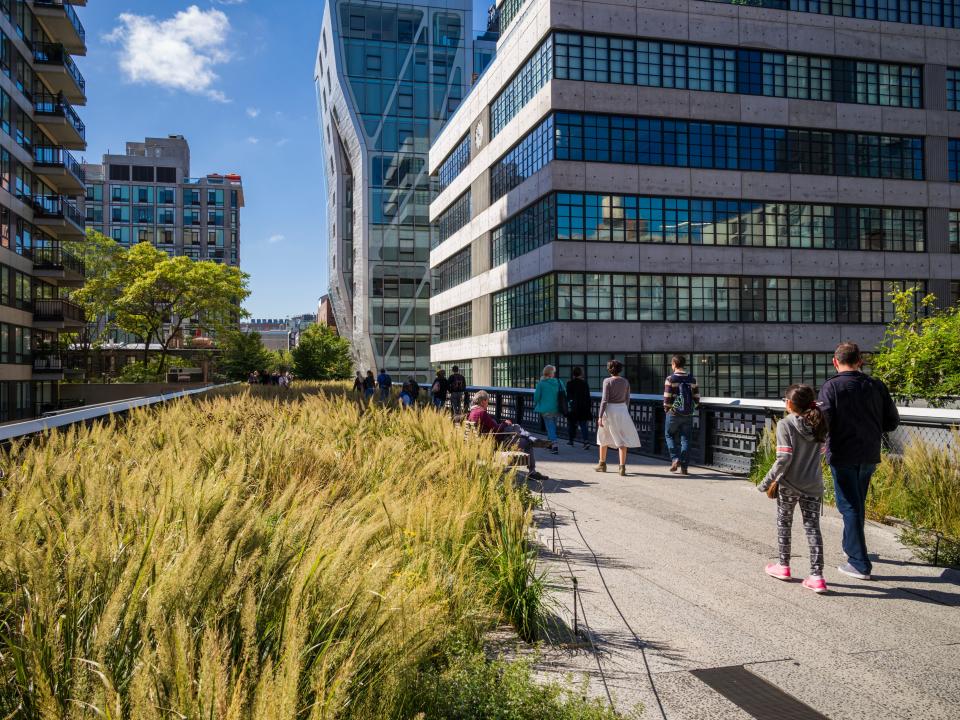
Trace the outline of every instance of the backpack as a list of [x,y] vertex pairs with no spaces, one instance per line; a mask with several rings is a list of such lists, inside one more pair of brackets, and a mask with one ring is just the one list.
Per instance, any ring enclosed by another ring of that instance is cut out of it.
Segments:
[[695,381],[694,377],[690,374],[684,375],[671,374],[670,381],[678,384],[677,393],[672,408],[673,412],[678,415],[692,415],[696,408],[696,404],[693,396],[692,385]]
[[431,392],[435,395],[441,394],[441,384],[439,380],[436,380],[433,384],[431,388]]

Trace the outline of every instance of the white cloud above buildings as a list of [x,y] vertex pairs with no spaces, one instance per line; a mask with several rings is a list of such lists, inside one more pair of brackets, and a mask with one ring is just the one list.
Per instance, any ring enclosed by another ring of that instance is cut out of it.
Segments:
[[157,85],[166,88],[205,96],[219,102],[229,102],[224,93],[215,87],[218,77],[213,67],[227,62],[231,56],[227,43],[231,28],[229,20],[225,13],[216,9],[202,10],[195,4],[167,19],[159,19],[153,16],[123,13],[118,16],[119,25],[104,38],[121,46],[119,64],[124,77],[131,82]]
[[245,112],[251,119],[255,119],[259,116],[261,112],[260,108],[254,107],[247,107]]
[[270,244],[276,244],[281,242],[285,240],[285,236],[281,234],[276,234],[269,237],[267,241]]

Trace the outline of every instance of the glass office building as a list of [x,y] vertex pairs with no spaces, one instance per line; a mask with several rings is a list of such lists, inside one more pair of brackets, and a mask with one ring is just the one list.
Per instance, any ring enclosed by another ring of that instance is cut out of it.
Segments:
[[841,339],[876,347],[892,314],[890,291],[913,287],[947,305],[958,300],[960,216],[960,67],[960,31],[950,2],[855,4],[788,2],[638,2],[633,6],[547,0],[506,0],[499,5],[501,34],[493,66],[464,100],[430,150],[430,168],[441,190],[430,209],[435,231],[432,361],[470,366],[475,384],[531,386],[546,363],[557,365],[563,378],[579,364],[597,390],[611,356],[623,361],[636,392],[660,392],[672,353],[686,353],[707,395],[779,397],[790,380],[819,384],[832,372],[830,355]]
[[349,1],[327,2],[317,56],[315,76],[327,193],[327,219],[330,254],[330,295],[340,334],[350,339],[357,369],[385,369],[394,374],[427,376],[430,370],[431,327],[429,313],[431,278],[428,261],[433,231],[429,221],[429,205],[437,191],[427,167],[430,143],[461,102],[472,81],[479,77],[495,48],[492,40],[473,40],[473,14],[470,0],[443,0],[415,3]]

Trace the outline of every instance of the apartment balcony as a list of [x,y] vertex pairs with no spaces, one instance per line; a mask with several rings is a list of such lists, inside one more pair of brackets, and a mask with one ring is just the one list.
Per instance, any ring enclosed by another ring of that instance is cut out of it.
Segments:
[[34,326],[39,329],[52,330],[64,330],[70,328],[82,328],[86,323],[83,309],[78,305],[68,300],[62,299],[36,299],[34,303]]
[[62,45],[54,43],[47,43],[37,42],[33,44],[34,70],[55,93],[61,94],[71,103],[81,105],[86,104],[85,80],[70,55]]
[[63,359],[59,352],[55,351],[44,350],[32,353],[33,374],[37,379],[48,380],[60,380],[64,379],[65,372]]
[[49,181],[55,188],[65,195],[70,196],[82,195],[85,190],[85,171],[75,157],[64,148],[56,146],[43,146],[35,145],[33,149],[34,161],[34,173]]
[[30,199],[34,212],[34,224],[41,228],[50,232],[60,239],[80,239],[85,237],[85,219],[74,203],[59,195],[50,196],[35,196]]
[[62,44],[69,53],[76,55],[85,55],[87,50],[85,36],[85,30],[73,7],[74,3],[67,2],[63,0],[31,0],[33,12],[37,19],[49,36],[56,42]]
[[71,105],[62,94],[54,95],[39,93],[34,97],[34,120],[39,125],[59,144],[69,149],[76,150],[82,150],[86,148],[85,132],[85,125]]
[[85,281],[85,263],[76,257],[64,248],[60,242],[54,241],[44,241],[32,249],[33,263],[33,276],[53,282],[59,286],[66,287],[82,287]]

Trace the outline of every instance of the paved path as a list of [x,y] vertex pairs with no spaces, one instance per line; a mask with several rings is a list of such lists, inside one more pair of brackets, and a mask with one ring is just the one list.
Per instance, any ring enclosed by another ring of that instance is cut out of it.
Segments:
[[[763,566],[776,558],[775,505],[745,480],[694,468],[688,478],[670,474],[658,461],[631,457],[628,477],[593,472],[596,454],[562,445],[560,456],[537,464],[552,479],[544,483],[544,509],[536,514],[544,562],[556,587],[557,615],[572,626],[571,571],[577,577],[592,641],[599,651],[603,675],[619,709],[625,711],[643,702],[643,718],[738,720],[752,717],[689,672],[697,669],[741,665],[833,720],[900,718],[927,720],[960,718],[960,573],[914,563],[891,529],[876,525],[867,528],[868,545],[875,558],[875,582],[862,582],[842,576],[835,568],[844,558],[840,549],[841,517],[828,507],[822,520],[830,595],[818,596],[800,587],[799,579],[787,584],[764,576]],[[586,674],[593,695],[605,693],[596,659],[584,642],[580,648],[550,649],[541,661],[545,667]],[[794,573],[802,578],[809,569],[806,540],[797,516],[794,527]],[[550,508],[557,512],[557,532],[564,552],[551,553]]]

